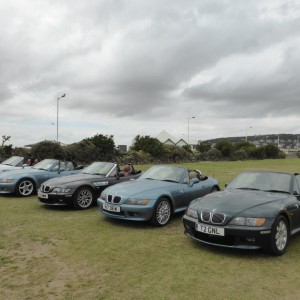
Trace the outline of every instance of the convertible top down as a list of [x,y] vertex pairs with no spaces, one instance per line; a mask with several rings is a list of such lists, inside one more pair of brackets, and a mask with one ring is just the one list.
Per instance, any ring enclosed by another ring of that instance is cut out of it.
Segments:
[[228,185],[224,191],[197,199],[191,202],[183,217],[183,221],[186,235],[202,243],[231,248],[250,249],[256,249],[261,248],[274,255],[282,255],[286,250],[288,246],[290,236],[300,231],[300,175],[297,173],[293,174],[276,172],[265,172],[256,171],[252,172],[244,172],[240,174]]

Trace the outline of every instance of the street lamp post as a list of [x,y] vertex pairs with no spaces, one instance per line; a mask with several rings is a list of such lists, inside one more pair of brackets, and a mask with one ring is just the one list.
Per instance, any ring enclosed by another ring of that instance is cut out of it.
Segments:
[[248,135],[248,128],[251,129],[253,127],[246,127],[246,139],[245,139],[247,143]]
[[196,117],[194,116],[190,117],[188,117],[188,146],[189,144],[189,121],[190,119],[194,119]]
[[58,142],[59,127],[59,100],[64,97],[66,97],[66,94],[63,94],[63,95],[57,98],[57,144]]

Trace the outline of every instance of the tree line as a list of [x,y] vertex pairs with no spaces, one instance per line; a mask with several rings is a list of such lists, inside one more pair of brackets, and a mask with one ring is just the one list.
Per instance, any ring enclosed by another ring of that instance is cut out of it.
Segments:
[[[250,142],[244,141],[233,143],[227,140],[223,140],[215,144],[208,141],[199,141],[196,147],[196,151],[192,151],[189,145],[181,147],[163,144],[156,138],[151,137],[147,135],[143,136],[137,135],[134,139],[129,151],[125,153],[117,149],[112,135],[108,135],[96,134],[95,136],[83,139],[82,141],[63,146],[57,142],[49,141],[44,141],[33,145],[31,149],[23,148],[13,148],[12,145],[5,145],[3,142],[0,148],[0,155],[1,161],[6,158],[15,155],[23,156],[27,159],[32,157],[41,160],[47,158],[52,158],[70,160],[74,161],[78,164],[87,165],[95,161],[111,161],[121,163],[145,164],[152,163],[172,163],[189,162],[210,160],[214,161],[225,160],[273,159],[286,158],[285,154],[275,145],[269,145],[257,147]],[[10,139],[5,136],[5,143]],[[297,153],[299,158],[300,153]]]

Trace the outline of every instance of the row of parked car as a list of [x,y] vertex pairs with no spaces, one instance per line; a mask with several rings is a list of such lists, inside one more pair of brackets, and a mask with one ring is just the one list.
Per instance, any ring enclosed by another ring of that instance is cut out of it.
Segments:
[[189,170],[183,166],[160,165],[153,166],[145,172],[135,169],[133,165],[128,164],[121,170],[118,164],[109,162],[95,162],[85,168],[76,168],[73,162],[50,159],[46,159],[31,167],[25,166],[16,166],[2,172],[0,167],[0,195],[14,193],[20,196],[29,196],[37,192],[39,202],[48,205],[68,205],[78,209],[87,209],[97,203],[100,213],[108,217],[136,221],[149,221],[155,226],[165,226],[170,220],[172,214],[185,212],[183,216],[184,234],[201,243],[231,248],[248,249],[257,249],[261,248],[274,255],[281,255],[286,251],[290,236],[300,231],[300,175],[280,172],[254,171],[241,173],[221,192],[218,180],[204,175],[198,170]]

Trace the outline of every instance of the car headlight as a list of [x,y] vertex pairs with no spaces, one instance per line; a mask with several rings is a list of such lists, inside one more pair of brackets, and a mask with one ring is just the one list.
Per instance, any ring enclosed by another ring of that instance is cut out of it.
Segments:
[[106,194],[102,192],[103,193],[101,193],[99,198],[102,200],[105,200],[106,198]]
[[188,207],[185,213],[186,215],[193,218],[198,219],[198,214],[196,210],[189,208]]
[[13,179],[11,178],[2,178],[4,179],[0,179],[0,183],[12,183],[13,181]]
[[253,218],[239,217],[235,217],[230,223],[230,225],[245,226],[259,227],[264,225],[266,220],[265,218]]
[[126,200],[124,204],[135,205],[146,205],[150,202],[149,201],[148,199],[140,199],[130,198]]
[[68,193],[70,190],[70,188],[55,187],[53,190],[54,193]]

